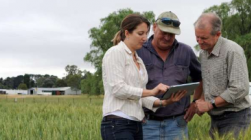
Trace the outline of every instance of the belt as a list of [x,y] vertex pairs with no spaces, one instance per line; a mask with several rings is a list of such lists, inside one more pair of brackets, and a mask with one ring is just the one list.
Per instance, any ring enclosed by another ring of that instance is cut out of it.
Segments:
[[120,120],[127,120],[127,119],[114,115],[109,115],[104,117],[103,116],[103,120],[109,120],[113,119]]
[[166,119],[173,119],[177,117],[181,116],[185,114],[185,111],[184,113],[171,116],[164,117],[151,115],[149,114],[145,114],[145,118],[149,120],[153,120],[162,121]]

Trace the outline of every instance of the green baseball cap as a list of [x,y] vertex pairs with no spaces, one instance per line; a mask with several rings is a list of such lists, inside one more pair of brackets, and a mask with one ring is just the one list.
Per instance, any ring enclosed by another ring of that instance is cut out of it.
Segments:
[[181,31],[180,30],[180,22],[178,18],[175,14],[170,11],[166,12],[164,12],[159,15],[156,21],[157,24],[160,30],[163,30],[161,31],[171,33],[176,35],[180,35]]

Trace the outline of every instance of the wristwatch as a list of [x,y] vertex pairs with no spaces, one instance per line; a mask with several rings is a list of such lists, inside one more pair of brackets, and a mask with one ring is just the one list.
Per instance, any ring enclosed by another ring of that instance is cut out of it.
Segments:
[[159,105],[161,107],[163,107],[162,100],[160,100]]
[[199,99],[195,99],[191,102],[194,103]]
[[212,98],[211,103],[213,107],[213,109],[216,109],[217,108],[215,104],[215,99],[213,99]]

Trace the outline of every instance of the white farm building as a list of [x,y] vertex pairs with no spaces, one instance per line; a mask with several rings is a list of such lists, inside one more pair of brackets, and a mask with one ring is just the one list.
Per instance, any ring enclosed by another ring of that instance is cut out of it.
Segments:
[[35,88],[31,88],[28,90],[28,94],[31,95],[79,95],[81,94],[81,90],[75,91],[70,88],[72,87],[67,87],[51,88],[41,88],[33,87]]
[[27,94],[27,90],[23,90],[9,89],[0,89],[0,94],[16,95],[19,94],[26,95]]

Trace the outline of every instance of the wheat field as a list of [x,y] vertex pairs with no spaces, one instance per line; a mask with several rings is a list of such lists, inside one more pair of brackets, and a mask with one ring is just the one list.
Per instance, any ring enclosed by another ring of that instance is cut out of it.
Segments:
[[[29,96],[20,95],[12,96],[0,95],[0,139],[3,140],[101,140],[100,131],[100,126],[102,115],[102,105],[103,97],[92,97],[84,95],[78,96]],[[210,118],[206,113],[201,117],[196,115],[188,125],[189,133],[189,140],[209,140],[211,139],[208,134],[210,123]],[[251,136],[250,128],[245,135],[240,135],[238,139],[241,140],[249,140]],[[215,138],[219,140],[233,140],[231,133],[221,138],[217,137]]]

